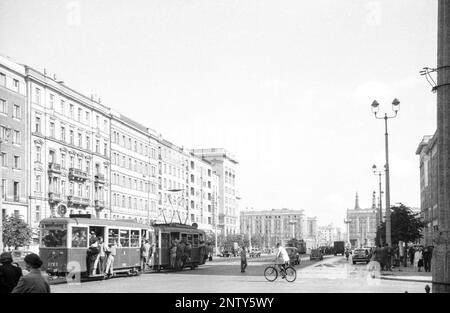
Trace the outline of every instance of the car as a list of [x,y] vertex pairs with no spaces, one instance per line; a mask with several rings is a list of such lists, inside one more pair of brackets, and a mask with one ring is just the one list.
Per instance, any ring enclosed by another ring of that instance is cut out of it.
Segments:
[[253,258],[254,257],[261,257],[261,255],[262,251],[258,249],[256,249],[252,250],[249,254],[249,257]]
[[227,250],[225,250],[219,255],[222,257],[231,257],[231,253]]
[[15,263],[23,269],[25,269],[25,263],[24,259],[26,255],[33,253],[32,251],[24,250],[15,250],[11,252],[11,254],[13,259],[13,263]]
[[310,260],[323,260],[323,256],[322,252],[318,249],[312,249],[310,255]]
[[295,247],[287,247],[285,248],[289,256],[290,260],[290,265],[296,265],[300,264],[300,254],[297,248]]
[[359,262],[365,262],[366,264],[370,262],[370,256],[371,258],[370,252],[368,249],[362,248],[357,248],[353,250],[352,258],[353,264],[355,264]]

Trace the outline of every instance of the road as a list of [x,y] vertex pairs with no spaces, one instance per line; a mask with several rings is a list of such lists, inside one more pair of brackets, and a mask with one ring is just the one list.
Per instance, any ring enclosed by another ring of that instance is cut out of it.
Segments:
[[270,262],[266,259],[254,260],[250,259],[245,273],[240,272],[240,259],[221,259],[209,262],[194,270],[186,269],[180,272],[156,273],[147,273],[134,277],[120,277],[107,280],[88,282],[77,284],[63,284],[50,286],[53,293],[101,293],[106,292],[111,293],[122,292],[145,293],[242,293],[250,292],[255,293],[306,293],[310,292],[329,293],[405,293],[403,292],[424,293],[425,284],[417,282],[391,281],[371,278],[366,264],[353,265],[341,256],[326,256],[323,261],[309,261],[309,259],[303,259],[300,265],[296,266],[297,272],[297,281],[290,283],[280,278],[273,282],[268,282],[263,275],[264,269]]

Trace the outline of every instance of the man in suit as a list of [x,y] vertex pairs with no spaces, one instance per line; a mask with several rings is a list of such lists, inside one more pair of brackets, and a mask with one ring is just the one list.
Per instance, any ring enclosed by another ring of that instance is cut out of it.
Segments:
[[43,263],[39,256],[33,253],[26,256],[24,260],[26,265],[26,268],[30,273],[21,277],[17,285],[13,290],[12,293],[50,293],[50,287],[47,278],[42,275],[40,268]]

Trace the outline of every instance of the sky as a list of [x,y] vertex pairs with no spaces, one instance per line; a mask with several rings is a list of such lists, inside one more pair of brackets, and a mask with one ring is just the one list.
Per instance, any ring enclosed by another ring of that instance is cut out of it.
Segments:
[[334,224],[343,228],[346,210],[354,208],[356,191],[362,207],[371,207],[373,190],[378,191],[378,177],[371,172],[373,163],[380,168],[385,164],[384,121],[375,119],[369,106],[375,98],[380,104],[380,113],[392,113],[391,102],[396,97],[401,103],[398,116],[388,121],[391,204],[401,202],[409,206],[420,207],[419,158],[415,152],[423,136],[434,134],[436,127],[436,96],[419,72],[424,67],[435,67],[437,55],[437,0],[318,0],[314,1],[220,0],[85,0],[73,1],[51,0],[0,0],[0,54],[20,63],[54,74],[67,85],[87,95],[96,94],[104,104],[155,130],[177,145],[192,148],[224,147],[238,158],[237,180],[242,208],[267,209],[279,208],[304,209],[307,216],[317,216],[319,225]]

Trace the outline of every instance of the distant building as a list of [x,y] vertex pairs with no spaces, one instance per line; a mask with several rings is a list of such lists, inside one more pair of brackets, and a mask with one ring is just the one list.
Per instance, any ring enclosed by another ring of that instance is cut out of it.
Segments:
[[425,224],[423,232],[423,245],[433,245],[433,239],[437,235],[438,229],[438,193],[437,142],[437,136],[436,134],[432,136],[424,136],[416,151],[416,155],[420,155],[420,181],[421,215]]
[[371,208],[363,209],[360,208],[359,203],[358,194],[356,194],[355,204],[355,208],[352,210],[347,210],[347,219],[349,222],[349,236],[350,242],[353,247],[371,246],[375,246],[376,234],[377,210],[374,198]]

